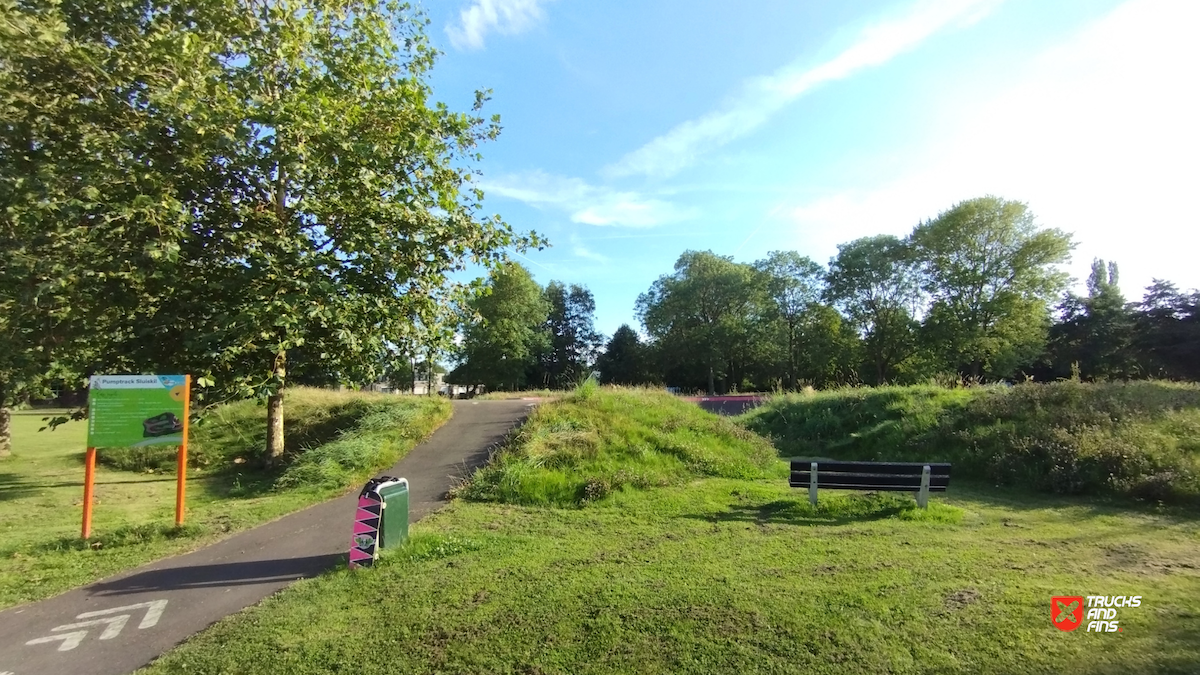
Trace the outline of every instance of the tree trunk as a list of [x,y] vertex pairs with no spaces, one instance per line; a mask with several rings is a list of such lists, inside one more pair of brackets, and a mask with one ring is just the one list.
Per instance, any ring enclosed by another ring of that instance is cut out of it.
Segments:
[[788,346],[789,368],[789,391],[796,391],[797,384],[795,374],[795,327],[789,324],[789,339]]
[[708,381],[707,392],[709,396],[715,396],[714,376],[714,372],[712,367],[710,366],[708,370]]
[[11,417],[10,410],[6,407],[0,407],[0,459],[10,456],[11,452],[11,442],[10,423]]
[[273,373],[279,380],[279,389],[267,400],[267,424],[268,428],[267,443],[267,454],[270,462],[275,463],[282,458],[284,451],[284,419],[283,396],[283,383],[285,375],[285,351],[276,355],[273,367]]
[[11,432],[10,427],[11,417],[11,413],[8,407],[8,394],[7,389],[2,381],[0,381],[0,458],[8,457],[11,453]]

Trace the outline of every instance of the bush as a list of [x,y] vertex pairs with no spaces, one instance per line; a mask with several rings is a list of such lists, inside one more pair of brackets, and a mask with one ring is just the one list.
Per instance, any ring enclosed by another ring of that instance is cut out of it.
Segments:
[[808,396],[781,396],[743,417],[748,427],[774,438],[780,450],[789,455],[827,456],[840,459],[954,462],[955,475],[1064,494],[1115,494],[1167,502],[1200,502],[1200,386],[1152,382],[1104,383],[1061,382],[948,390],[935,387],[891,387],[837,391]]

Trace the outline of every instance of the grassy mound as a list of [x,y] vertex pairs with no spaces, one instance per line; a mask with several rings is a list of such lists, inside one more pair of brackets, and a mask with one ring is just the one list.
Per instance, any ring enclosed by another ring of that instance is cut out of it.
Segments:
[[1200,386],[1157,382],[1101,383],[1062,382],[950,390],[929,386],[856,389],[777,397],[741,418],[750,429],[773,438],[783,454],[794,456],[825,456],[842,459],[954,462],[956,475],[1065,494],[1116,494],[1173,503],[1200,503]]
[[[285,391],[285,455],[281,463],[267,467],[265,408],[255,401],[238,401],[208,409],[199,423],[192,427],[189,449],[189,466],[205,473],[246,472],[270,479],[272,486],[280,488],[312,487],[336,489],[358,482],[367,474],[390,464],[449,417],[451,405],[442,397],[411,397],[299,387]],[[174,473],[176,449],[172,446],[149,446],[145,447],[104,449],[97,454],[99,463],[117,470],[153,473]]]
[[590,381],[560,400],[542,404],[510,438],[490,464],[478,472],[459,494],[470,499],[532,505],[580,506],[628,487],[641,489],[677,484],[703,476],[751,479],[771,475],[785,475],[785,467],[775,459],[774,449],[764,440],[730,420],[706,412],[659,390],[599,387]]

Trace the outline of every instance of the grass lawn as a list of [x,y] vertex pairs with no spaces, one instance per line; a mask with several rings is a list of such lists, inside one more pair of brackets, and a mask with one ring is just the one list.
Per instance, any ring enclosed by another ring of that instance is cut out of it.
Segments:
[[[209,629],[151,666],[148,673],[614,673],[1195,673],[1200,655],[1200,522],[1174,514],[1130,511],[1067,498],[1019,495],[1004,491],[956,489],[920,513],[908,497],[865,498],[846,493],[823,493],[817,511],[808,508],[805,491],[790,491],[784,481],[705,479],[680,487],[624,491],[581,510],[460,502],[414,526],[413,540],[366,573],[339,571],[303,583]],[[1118,610],[1121,633],[1061,632],[1050,625],[1051,595],[1143,595],[1141,608]]]
[[[302,583],[208,629],[150,666],[148,673],[711,673],[1195,673],[1200,658],[1200,524],[1194,511],[1149,508],[957,483],[922,512],[909,496],[824,492],[816,509],[808,505],[806,491],[787,488],[783,462],[761,463],[761,439],[735,433],[722,421],[661,393],[585,389],[559,402],[543,404],[461,499],[413,527],[413,539],[366,572],[337,571]],[[1141,607],[1118,610],[1120,633],[1061,632],[1051,625],[1050,597],[1057,595],[1142,595]],[[715,433],[729,435],[721,445],[706,440]],[[680,479],[661,480],[671,466]]]
[[285,410],[290,458],[284,467],[269,471],[254,468],[265,438],[265,410],[247,401],[221,407],[193,432],[185,527],[174,528],[175,485],[173,448],[160,447],[135,451],[101,449],[95,489],[93,536],[87,543],[80,539],[86,422],[71,422],[53,431],[37,431],[50,411],[19,411],[13,414],[13,456],[0,462],[0,607],[41,599],[155,559],[192,550],[230,533],[270,520],[338,494],[365,474],[395,461],[450,416],[450,404],[441,400],[421,400],[376,394],[299,389],[289,391]]

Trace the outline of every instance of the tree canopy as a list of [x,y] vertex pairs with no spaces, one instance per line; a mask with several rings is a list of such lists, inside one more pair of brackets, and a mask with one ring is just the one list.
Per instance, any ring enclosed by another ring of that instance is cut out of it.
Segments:
[[4,324],[5,336],[19,335],[20,359],[0,365],[1,392],[28,381],[27,373],[57,368],[78,378],[94,372],[187,371],[215,384],[226,396],[265,396],[271,421],[270,455],[282,453],[282,396],[290,356],[322,361],[326,372],[358,379],[376,377],[420,335],[418,326],[436,324],[446,296],[463,295],[447,276],[470,262],[494,267],[509,249],[541,244],[536,235],[520,236],[498,218],[481,216],[482,193],[472,184],[478,145],[498,135],[498,119],[478,116],[488,95],[477,92],[475,110],[462,114],[430,101],[428,78],[436,56],[424,33],[425,19],[405,5],[379,0],[89,0],[67,4],[29,0],[6,8],[0,51],[0,207],[1,307],[16,308]]

